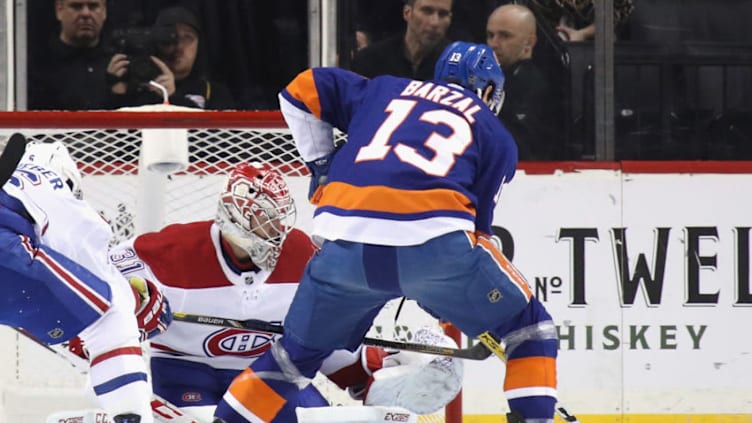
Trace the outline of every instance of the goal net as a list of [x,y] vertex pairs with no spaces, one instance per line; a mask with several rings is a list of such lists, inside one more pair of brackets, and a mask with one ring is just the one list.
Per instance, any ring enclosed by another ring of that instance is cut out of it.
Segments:
[[[308,232],[313,209],[307,200],[308,174],[281,115],[276,111],[254,112],[216,112],[176,110],[156,110],[150,108],[141,111],[93,112],[0,112],[0,141],[14,132],[24,133],[30,141],[41,142],[61,141],[66,144],[83,175],[82,184],[84,198],[108,220],[113,230],[115,243],[140,233],[157,230],[167,224],[212,219],[216,216],[217,198],[228,169],[239,162],[266,162],[283,174],[293,192],[298,210],[297,227]],[[43,421],[44,416],[56,410],[92,407],[91,399],[83,397],[85,377],[72,367],[41,347],[29,342],[12,330],[1,328],[0,340],[0,385],[6,401],[0,407],[0,421],[29,422]],[[377,318],[368,336],[410,341],[415,330],[424,325],[438,326],[436,320],[408,301],[396,319],[397,304],[388,304]],[[461,401],[458,397],[446,410],[419,418],[422,422],[461,423]],[[350,405],[354,404],[347,394],[322,377],[314,381],[334,404]],[[164,172],[181,166],[185,167],[172,172]]]

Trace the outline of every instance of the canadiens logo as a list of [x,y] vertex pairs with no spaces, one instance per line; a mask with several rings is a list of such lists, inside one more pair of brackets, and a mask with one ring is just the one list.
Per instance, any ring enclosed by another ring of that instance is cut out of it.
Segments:
[[204,350],[209,357],[227,355],[243,357],[254,357],[260,355],[269,349],[274,338],[271,334],[238,329],[223,329],[209,335],[204,342]]

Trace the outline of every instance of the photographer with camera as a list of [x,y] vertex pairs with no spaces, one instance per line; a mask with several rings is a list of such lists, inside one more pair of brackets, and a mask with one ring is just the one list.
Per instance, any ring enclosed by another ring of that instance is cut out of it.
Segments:
[[102,33],[107,17],[107,5],[105,0],[54,0],[55,16],[60,25],[59,31],[55,32],[46,48],[29,48],[28,86],[28,110],[48,109],[53,110],[86,110],[106,108],[109,100],[106,91],[107,84],[105,77],[108,57],[102,46]]
[[235,107],[230,91],[225,85],[208,79],[199,60],[199,55],[201,26],[196,16],[185,7],[173,6],[160,11],[153,28],[131,28],[113,32],[113,47],[115,52],[107,67],[107,77],[109,81],[113,107],[123,107],[166,102],[170,104],[203,109],[231,109]]

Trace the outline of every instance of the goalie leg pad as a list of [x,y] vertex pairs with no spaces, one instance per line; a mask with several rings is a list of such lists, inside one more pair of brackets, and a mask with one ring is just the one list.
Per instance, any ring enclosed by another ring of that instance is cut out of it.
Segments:
[[377,406],[373,407],[353,406],[340,406],[336,407],[322,407],[304,408],[300,407],[296,408],[296,412],[299,423],[380,423],[388,421],[408,423],[418,423],[417,415],[407,410],[397,407],[381,407]]

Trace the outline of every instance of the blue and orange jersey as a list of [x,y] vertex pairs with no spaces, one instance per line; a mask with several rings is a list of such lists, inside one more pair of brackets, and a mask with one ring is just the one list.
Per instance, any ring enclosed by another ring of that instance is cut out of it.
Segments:
[[513,178],[517,161],[517,148],[510,134],[476,94],[459,86],[438,81],[421,81],[385,76],[368,79],[339,68],[313,68],[300,73],[279,95],[281,109],[304,161],[313,161],[334,152],[332,127],[348,134],[347,142],[337,149],[331,161],[327,182],[317,199],[313,230],[314,237],[332,240],[338,239],[382,245],[415,245],[437,236],[457,230],[491,232],[493,213],[502,185]]

